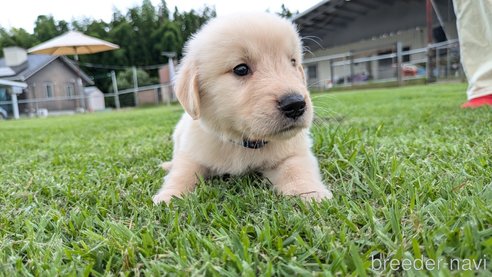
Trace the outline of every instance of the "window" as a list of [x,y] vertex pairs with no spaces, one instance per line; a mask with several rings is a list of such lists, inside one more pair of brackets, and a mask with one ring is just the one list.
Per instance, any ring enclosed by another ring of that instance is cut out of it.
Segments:
[[[402,62],[410,62],[410,55],[403,55],[402,58]],[[410,47],[406,46],[408,47],[403,47],[402,50],[404,52],[406,52],[410,50]]]
[[[3,87],[0,87],[0,102],[5,101],[10,101],[10,98],[8,93],[7,92],[7,88]],[[2,119],[2,110],[1,112],[2,108],[5,112],[10,113],[11,111],[12,105],[8,104],[0,104],[0,119]],[[3,115],[4,116],[6,116],[6,114]]]
[[45,82],[44,86],[45,88],[45,94],[46,98],[49,98],[54,97],[54,87],[52,82]]
[[[387,58],[383,59],[379,59],[378,61],[378,65],[381,67],[391,67],[393,63],[393,58]],[[378,52],[378,56],[389,55],[387,54],[392,54],[394,53],[393,50],[383,50],[385,51],[380,51]]]
[[7,89],[3,87],[0,87],[0,101],[6,101],[10,100],[8,98]]
[[317,79],[317,65],[311,65],[307,67],[307,71],[308,79]]
[[438,42],[442,42],[447,41],[446,33],[445,32],[442,26],[438,26],[438,27],[433,28],[433,35],[434,41],[438,43]]
[[66,96],[69,97],[73,97],[75,95],[74,90],[74,84],[72,83],[67,83],[65,87]]

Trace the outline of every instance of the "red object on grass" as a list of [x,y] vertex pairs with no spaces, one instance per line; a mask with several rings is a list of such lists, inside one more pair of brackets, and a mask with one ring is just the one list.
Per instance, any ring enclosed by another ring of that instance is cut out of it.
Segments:
[[460,107],[464,108],[476,108],[487,105],[492,106],[492,94],[488,94],[490,95],[487,95],[479,97],[472,99],[465,103]]

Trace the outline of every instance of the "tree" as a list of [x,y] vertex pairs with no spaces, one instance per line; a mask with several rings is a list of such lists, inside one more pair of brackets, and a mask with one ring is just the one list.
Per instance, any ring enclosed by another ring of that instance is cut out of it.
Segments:
[[170,12],[168,8],[165,0],[161,0],[161,2],[159,6],[158,7],[158,23],[160,24],[165,23],[165,22],[170,20]]
[[[133,78],[133,68],[129,68],[122,71],[118,72],[116,77],[117,81],[118,90],[122,90],[132,88],[134,87]],[[155,84],[158,82],[156,77],[152,77],[145,71],[141,69],[137,69],[137,74],[138,86],[143,86]],[[121,107],[128,106],[135,106],[134,99],[134,93],[129,93],[127,94],[122,94],[119,99]],[[110,87],[110,91],[113,92],[113,87],[111,83]]]
[[62,20],[63,21],[56,22],[52,16],[41,15],[37,17],[35,23],[34,34],[38,41],[43,42],[62,34],[68,31],[68,23]]
[[[2,48],[16,45],[16,43],[13,39],[8,31],[1,27],[0,28],[0,47]],[[3,56],[3,50],[0,54],[0,56]]]
[[182,36],[180,32],[179,28],[175,22],[168,21],[162,24],[161,24],[159,28],[153,32],[151,37],[154,42],[154,50],[159,57],[159,62],[165,62],[168,60],[164,57],[160,54],[164,51],[175,52],[179,52],[183,45]]
[[[34,36],[28,33],[25,29],[21,28],[13,28],[9,31],[7,31],[3,28],[0,28],[0,49],[11,46],[18,46],[26,49],[31,47],[38,43],[38,42]],[[3,51],[0,51],[0,56],[3,56]]]
[[[151,0],[142,0],[141,5],[137,5],[124,12],[114,9],[111,21],[107,22],[86,18],[68,23],[64,21],[56,21],[53,16],[43,15],[38,16],[35,23],[34,33],[30,34],[24,30],[14,28],[9,31],[0,28],[0,47],[17,45],[28,48],[62,34],[71,29],[118,44],[121,49],[89,55],[80,55],[81,67],[86,63],[105,65],[101,67],[83,67],[84,71],[95,76],[95,84],[104,91],[110,91],[111,80],[107,76],[108,70],[107,65],[124,66],[140,66],[167,63],[167,58],[160,55],[164,51],[176,52],[180,58],[185,43],[201,26],[216,15],[215,9],[205,6],[201,9],[182,12],[175,9],[172,17],[165,0],[161,0],[157,6],[153,6]],[[157,70],[147,72],[152,81],[157,81]],[[122,82],[127,77],[120,77]]]
[[[3,47],[15,46],[17,45],[16,42],[12,36],[8,31],[1,27],[0,28],[0,47],[5,48]],[[3,53],[2,54],[3,56]]]
[[[205,6],[201,12],[201,13],[194,10],[187,12],[180,13],[176,7],[174,13],[174,19],[177,25],[180,26],[180,32],[181,30],[183,44],[196,32],[199,30],[202,25],[212,18],[216,17],[215,9]],[[181,54],[182,46],[177,53]]]
[[[133,72],[132,68],[129,68],[122,71],[118,72],[117,77],[117,81],[118,89],[120,90],[132,88],[134,87],[133,80]],[[151,85],[157,83],[157,82],[156,78],[152,78],[146,71],[137,68],[137,73],[138,85],[141,86]]]
[[15,43],[15,45],[26,49],[31,47],[37,44],[38,42],[34,36],[28,33],[25,29],[21,28],[12,28],[10,32],[13,40]]
[[295,15],[299,13],[297,10],[295,13],[294,13],[289,10],[285,5],[286,4],[282,4],[281,7],[281,11],[276,13],[278,15],[285,18],[291,18]]

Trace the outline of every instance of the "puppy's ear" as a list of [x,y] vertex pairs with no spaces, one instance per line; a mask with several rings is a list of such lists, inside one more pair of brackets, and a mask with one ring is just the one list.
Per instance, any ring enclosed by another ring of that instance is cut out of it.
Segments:
[[200,117],[200,111],[199,104],[200,100],[199,95],[199,91],[198,74],[197,69],[193,62],[185,59],[182,64],[177,76],[175,88],[176,96],[178,100],[188,114],[195,120]]
[[303,66],[301,65],[299,65],[298,69],[302,79],[305,85],[307,85],[306,80],[305,72]]

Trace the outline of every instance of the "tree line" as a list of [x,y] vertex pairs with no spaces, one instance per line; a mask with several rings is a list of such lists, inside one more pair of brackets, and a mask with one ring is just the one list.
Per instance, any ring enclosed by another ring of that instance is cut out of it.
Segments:
[[[161,55],[163,51],[176,52],[179,58],[181,56],[184,44],[192,34],[211,18],[216,16],[215,9],[204,5],[200,10],[179,11],[176,7],[172,13],[167,6],[166,1],[162,0],[156,7],[148,0],[143,0],[142,5],[132,7],[125,13],[114,9],[111,21],[107,22],[88,18],[82,20],[69,22],[62,20],[56,20],[52,15],[39,15],[35,21],[33,34],[22,28],[12,28],[8,30],[0,26],[0,48],[11,46],[17,46],[27,49],[71,30],[75,30],[91,36],[106,40],[119,45],[121,49],[89,55],[79,55],[80,63],[89,63],[122,66],[139,66],[161,64],[167,63],[167,57]],[[108,69],[84,68],[84,71],[93,76],[97,86],[103,89],[109,89],[111,79],[106,77]],[[157,72],[149,72],[152,77],[156,78]],[[146,78],[144,75],[142,79],[144,83]]]
[[[27,49],[71,30],[75,30],[91,36],[106,40],[119,45],[121,49],[88,55],[80,55],[79,58],[84,71],[94,78],[96,85],[105,92],[111,91],[111,78],[108,78],[108,69],[86,67],[82,65],[88,63],[117,66],[121,67],[128,66],[142,66],[168,63],[168,58],[162,55],[162,51],[176,52],[178,57],[182,56],[183,47],[185,43],[205,22],[216,16],[215,8],[204,5],[199,10],[180,11],[176,8],[171,12],[167,6],[166,1],[162,0],[156,7],[149,0],[143,0],[142,5],[132,7],[125,13],[115,9],[110,22],[88,18],[77,21],[68,22],[63,20],[56,20],[52,15],[39,15],[35,21],[33,34],[22,28],[12,28],[8,30],[0,26],[0,48],[11,46],[17,46]],[[138,70],[139,86],[157,82],[157,70],[149,71]],[[122,84],[120,89],[133,86],[129,70],[119,70],[118,75],[118,84]],[[286,17],[293,15],[283,4],[279,15]],[[0,57],[4,54],[0,50]]]

